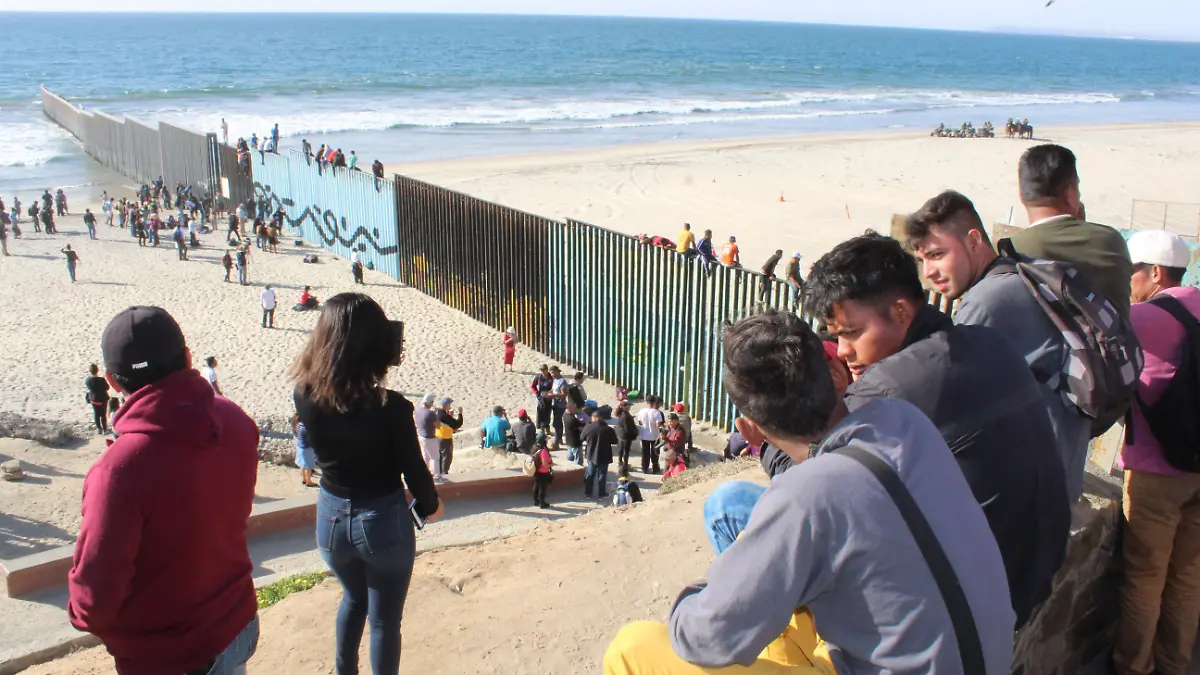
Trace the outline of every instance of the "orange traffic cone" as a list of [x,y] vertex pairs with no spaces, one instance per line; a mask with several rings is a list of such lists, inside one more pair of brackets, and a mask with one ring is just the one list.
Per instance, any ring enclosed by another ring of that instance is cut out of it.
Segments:
[[785,202],[784,194],[781,192],[779,199],[780,202]]

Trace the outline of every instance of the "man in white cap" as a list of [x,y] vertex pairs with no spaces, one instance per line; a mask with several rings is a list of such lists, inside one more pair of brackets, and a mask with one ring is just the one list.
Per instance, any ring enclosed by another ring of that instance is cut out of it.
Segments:
[[429,393],[424,396],[421,407],[415,408],[414,419],[424,459],[436,483],[443,483],[445,479],[442,471],[438,439],[436,433],[439,426],[437,410],[433,407],[437,398],[435,394]]
[[1137,388],[1137,402],[1132,408],[1132,423],[1119,459],[1125,473],[1123,507],[1127,522],[1123,538],[1125,574],[1121,587],[1121,619],[1114,637],[1113,664],[1117,673],[1187,673],[1200,617],[1200,597],[1194,589],[1200,588],[1200,472],[1200,448],[1196,443],[1200,430],[1196,413],[1200,367],[1195,355],[1200,347],[1200,288],[1180,285],[1192,259],[1188,246],[1176,235],[1160,229],[1135,233],[1127,243],[1134,270],[1131,275],[1131,323],[1146,356]]

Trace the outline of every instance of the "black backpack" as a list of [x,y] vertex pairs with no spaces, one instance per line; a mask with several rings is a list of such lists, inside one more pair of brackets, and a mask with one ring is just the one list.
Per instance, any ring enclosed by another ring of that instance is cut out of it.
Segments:
[[1174,467],[1184,471],[1200,473],[1200,321],[1175,298],[1161,293],[1149,302],[1172,315],[1185,329],[1185,338],[1181,344],[1180,359],[1174,376],[1156,403],[1149,406],[1137,396],[1137,404],[1153,435],[1162,448],[1165,459]]
[[1068,349],[1056,389],[1084,415],[1092,419],[1091,438],[1098,437],[1125,416],[1131,405],[1143,364],[1143,353],[1127,316],[1122,315],[1103,294],[1095,292],[1074,266],[1064,262],[1030,259],[1017,254],[1010,239],[1002,239],[996,244],[1002,263],[994,266],[988,275],[1015,272],[1024,282],[1035,300],[1062,335]]

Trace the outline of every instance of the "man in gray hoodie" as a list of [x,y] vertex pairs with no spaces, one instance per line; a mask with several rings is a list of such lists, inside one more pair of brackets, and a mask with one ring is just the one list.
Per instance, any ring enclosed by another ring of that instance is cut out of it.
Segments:
[[610,646],[603,665],[606,675],[695,673],[695,667],[720,668],[737,664],[749,667],[743,673],[826,673],[835,668],[838,674],[964,672],[957,638],[968,635],[970,626],[955,626],[932,572],[900,511],[881,483],[862,463],[838,451],[854,447],[882,461],[898,475],[943,550],[970,609],[987,675],[1007,675],[1011,665],[1014,620],[1004,565],[986,519],[938,430],[913,406],[901,400],[875,399],[849,414],[837,395],[820,341],[795,314],[769,312],[743,320],[725,331],[724,383],[740,413],[737,429],[752,445],[767,441],[790,455],[797,465],[776,477],[753,506],[749,523],[710,566],[707,581],[687,587],[675,602],[668,626],[643,621],[625,627]]

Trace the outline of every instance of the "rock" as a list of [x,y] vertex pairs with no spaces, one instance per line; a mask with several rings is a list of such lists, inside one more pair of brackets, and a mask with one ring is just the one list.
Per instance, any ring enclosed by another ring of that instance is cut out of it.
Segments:
[[19,460],[13,459],[0,464],[0,476],[4,480],[12,482],[19,481],[26,477],[23,471]]
[[8,437],[32,440],[48,447],[66,447],[74,440],[94,433],[85,425],[73,425],[52,421],[33,418],[28,418],[12,413],[0,413],[0,437]]

